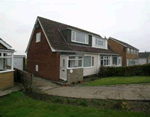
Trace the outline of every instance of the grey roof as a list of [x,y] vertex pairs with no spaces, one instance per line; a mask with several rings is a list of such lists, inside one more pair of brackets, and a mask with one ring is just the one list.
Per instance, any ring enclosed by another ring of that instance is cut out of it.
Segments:
[[99,36],[100,36],[100,35],[81,29],[71,26],[64,24],[54,21],[44,18],[40,17],[38,17],[39,20],[43,28],[46,35],[47,35],[48,39],[51,44],[51,45],[55,50],[70,51],[88,52],[95,53],[103,53],[112,54],[116,54],[116,53],[110,50],[104,49],[95,48],[86,46],[80,46],[76,44],[70,44],[65,41],[61,34],[59,30],[61,30],[65,29],[70,28],[81,31],[87,32],[91,34],[93,34]]
[[148,58],[150,56],[150,52],[140,52],[139,54],[139,58]]
[[121,44],[126,47],[131,48],[136,50],[140,50],[134,47],[129,44],[119,40],[112,37],[109,37],[109,39],[115,40],[117,42]]

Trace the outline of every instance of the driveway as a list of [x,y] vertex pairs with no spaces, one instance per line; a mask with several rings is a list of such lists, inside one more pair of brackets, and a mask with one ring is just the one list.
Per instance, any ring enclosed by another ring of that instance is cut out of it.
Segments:
[[43,94],[44,93],[45,93],[49,95],[54,95],[68,97],[81,98],[85,98],[106,99],[117,99],[134,100],[150,100],[150,84],[135,84],[127,85],[103,86],[85,86],[87,87],[79,86],[66,86],[68,87],[63,86],[59,86],[47,80],[43,79],[41,81],[38,77],[38,81],[36,80],[34,81],[35,85],[36,83],[40,85],[39,89],[40,88]]

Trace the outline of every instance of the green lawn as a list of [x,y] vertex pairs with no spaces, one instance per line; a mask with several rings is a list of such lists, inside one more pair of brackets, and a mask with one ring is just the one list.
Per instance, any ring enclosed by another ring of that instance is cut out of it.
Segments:
[[146,83],[150,83],[150,76],[133,76],[131,77],[113,77],[103,78],[93,81],[86,83],[82,84],[85,86],[96,86],[105,85],[109,85],[124,84],[133,84]]
[[139,116],[144,117],[148,117],[149,115],[145,113],[127,112],[123,111],[109,110],[104,110],[96,108],[88,107],[81,107],[69,105],[58,104],[47,102],[42,101],[40,100],[36,100],[26,96],[21,92],[16,92],[14,93],[13,93],[8,96],[6,96],[2,98],[0,98],[0,117],[86,117],[84,116],[89,117],[137,117]]

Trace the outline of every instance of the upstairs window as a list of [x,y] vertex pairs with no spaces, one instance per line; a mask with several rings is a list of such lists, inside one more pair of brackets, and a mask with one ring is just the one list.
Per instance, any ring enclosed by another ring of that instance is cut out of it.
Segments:
[[95,44],[97,45],[95,46],[102,46],[103,48],[104,44],[104,40],[100,39],[101,38],[96,38]]
[[134,50],[132,48],[131,50],[131,54],[133,54]]
[[41,41],[41,32],[37,33],[36,34],[36,43],[37,43]]
[[72,31],[72,37],[71,38],[72,42],[83,43],[84,44],[88,44],[89,43],[89,39],[87,34],[80,32],[76,31]]
[[127,48],[127,53],[131,54],[130,53],[130,48]]

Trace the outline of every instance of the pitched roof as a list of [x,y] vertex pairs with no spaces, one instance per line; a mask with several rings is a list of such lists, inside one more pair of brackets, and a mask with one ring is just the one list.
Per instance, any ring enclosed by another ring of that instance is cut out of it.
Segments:
[[119,43],[125,47],[131,48],[137,50],[138,50],[138,49],[134,47],[129,44],[119,40],[112,37],[109,37],[109,39],[111,39]]
[[10,49],[12,47],[1,38],[0,39],[0,43],[2,43],[6,48]]
[[139,54],[139,58],[148,58],[150,56],[150,52],[140,52]]
[[48,40],[53,48],[57,51],[58,51],[62,50],[61,51],[78,52],[86,52],[99,53],[103,53],[116,54],[116,53],[110,50],[95,48],[94,48],[87,46],[81,46],[77,44],[70,44],[66,42],[66,41],[59,30],[61,30],[69,28],[81,31],[86,32],[90,34],[96,35],[100,37],[102,36],[99,35],[94,33],[75,27],[64,24],[54,21],[40,17],[38,17],[39,20],[41,24],[48,39]]

